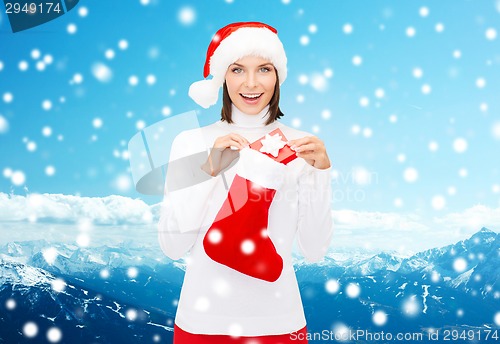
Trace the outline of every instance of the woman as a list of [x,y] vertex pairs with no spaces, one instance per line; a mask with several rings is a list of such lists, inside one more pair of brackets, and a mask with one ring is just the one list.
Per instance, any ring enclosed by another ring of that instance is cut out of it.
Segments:
[[[295,237],[301,254],[310,262],[321,260],[328,248],[332,234],[330,168],[330,162],[323,142],[316,137],[286,126],[277,121],[283,114],[279,107],[280,85],[286,78],[286,55],[275,29],[262,22],[232,23],[217,32],[208,48],[204,77],[212,75],[212,79],[199,81],[190,86],[189,95],[201,106],[207,108],[216,103],[219,90],[223,86],[223,104],[220,121],[201,129],[182,132],[175,139],[172,147],[159,228],[159,242],[164,253],[174,260],[190,253],[175,320],[174,343],[306,343],[306,322],[292,262],[292,248]],[[274,157],[288,149],[287,162]],[[255,142],[269,151],[253,149]]]

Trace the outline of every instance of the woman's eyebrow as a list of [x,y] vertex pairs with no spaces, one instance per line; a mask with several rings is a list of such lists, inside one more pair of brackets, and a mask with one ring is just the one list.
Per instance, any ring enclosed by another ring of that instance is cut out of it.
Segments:
[[[258,66],[259,67],[268,66],[272,66],[272,64],[270,63],[265,63]],[[236,63],[231,64],[239,67],[243,67],[243,68],[246,66]]]

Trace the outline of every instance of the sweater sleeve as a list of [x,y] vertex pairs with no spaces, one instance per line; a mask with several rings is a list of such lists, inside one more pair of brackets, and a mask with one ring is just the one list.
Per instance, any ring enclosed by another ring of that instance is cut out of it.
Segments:
[[333,232],[333,222],[331,210],[331,167],[326,169],[318,169],[306,163],[306,165],[299,177],[299,194],[298,233],[297,242],[299,250],[308,262],[316,262],[322,260],[328,249],[330,244]]
[[220,174],[214,177],[210,176],[201,169],[201,165],[206,161],[208,155],[202,132],[190,131],[179,134],[175,139],[172,145],[164,190],[164,198],[161,206],[160,217],[158,225],[158,237],[161,248],[165,255],[174,260],[179,259],[190,250],[197,238],[199,232],[202,227],[209,225],[207,215],[211,198],[215,192],[223,192],[225,188]]

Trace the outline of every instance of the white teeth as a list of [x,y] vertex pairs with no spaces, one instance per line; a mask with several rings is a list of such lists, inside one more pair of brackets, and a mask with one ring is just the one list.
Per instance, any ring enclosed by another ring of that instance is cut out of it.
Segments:
[[263,94],[241,94],[243,97],[248,98],[257,98],[261,96]]

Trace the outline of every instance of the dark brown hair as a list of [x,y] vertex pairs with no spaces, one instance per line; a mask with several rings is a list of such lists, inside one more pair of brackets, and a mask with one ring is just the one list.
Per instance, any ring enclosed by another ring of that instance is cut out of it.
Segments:
[[[274,93],[269,103],[269,109],[270,115],[268,119],[265,124],[267,125],[284,116],[282,112],[279,107],[280,91],[279,81],[277,71],[275,68],[276,78],[276,82],[275,86]],[[223,105],[221,111],[221,120],[226,121],[230,124],[233,123],[231,116],[232,114],[232,110],[231,106],[232,102],[229,95],[226,83],[225,81],[223,84]]]

